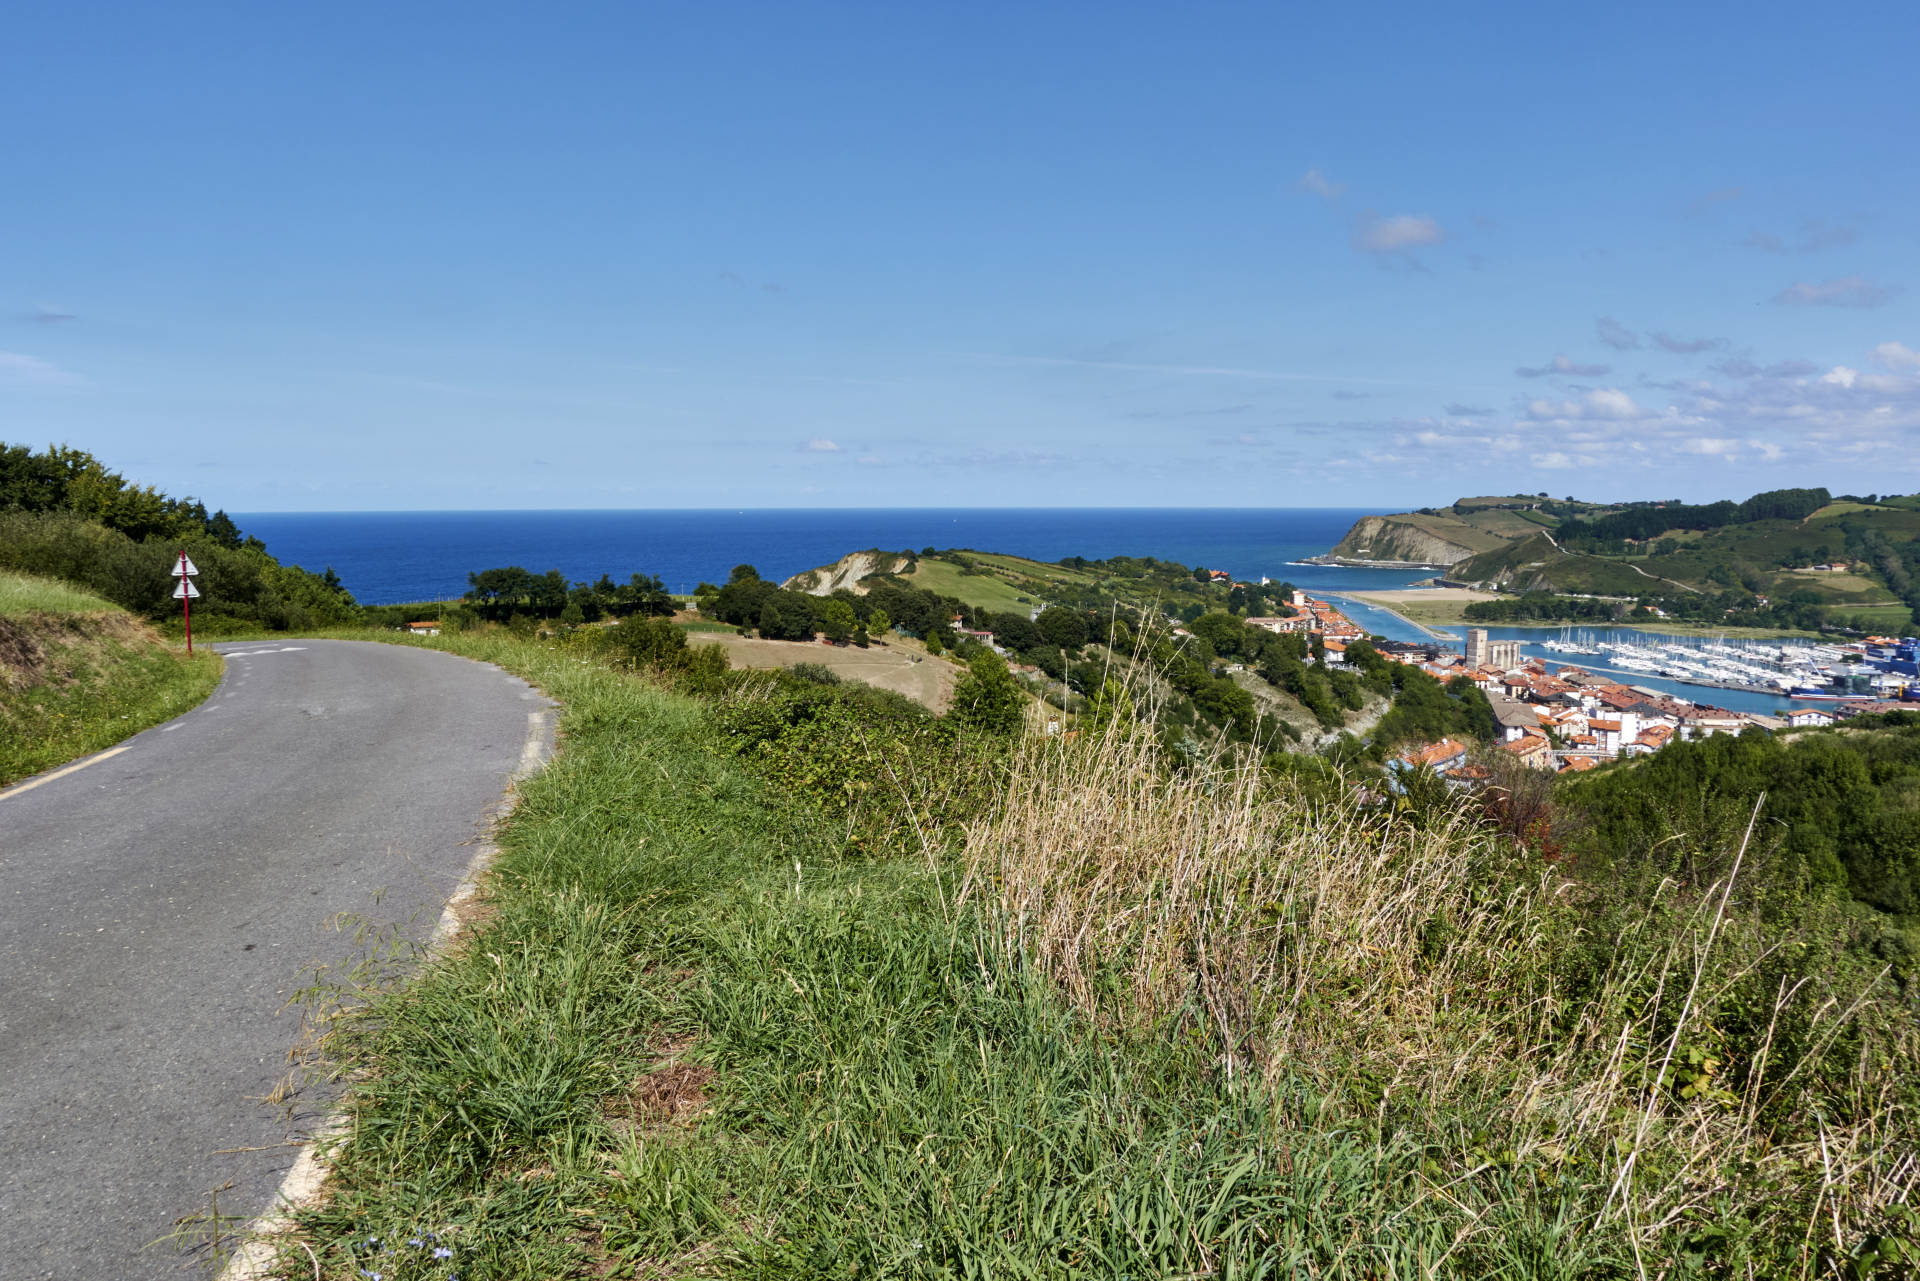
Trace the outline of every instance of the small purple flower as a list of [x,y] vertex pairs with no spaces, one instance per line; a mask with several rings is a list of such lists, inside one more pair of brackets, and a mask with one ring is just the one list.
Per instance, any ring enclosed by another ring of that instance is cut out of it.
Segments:
[[433,1252],[434,1259],[450,1259],[453,1255],[453,1249],[446,1247],[436,1247]]

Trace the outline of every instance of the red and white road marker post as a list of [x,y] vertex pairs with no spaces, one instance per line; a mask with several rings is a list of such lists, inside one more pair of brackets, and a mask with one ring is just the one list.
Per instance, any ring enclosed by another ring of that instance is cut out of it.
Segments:
[[179,561],[172,571],[173,576],[179,580],[172,595],[182,601],[187,650],[188,656],[192,655],[190,600],[201,596],[191,580],[199,572],[184,550],[180,553]]

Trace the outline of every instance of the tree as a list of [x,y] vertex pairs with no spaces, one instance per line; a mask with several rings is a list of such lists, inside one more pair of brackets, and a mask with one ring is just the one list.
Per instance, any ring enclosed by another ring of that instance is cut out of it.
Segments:
[[218,510],[208,519],[206,529],[207,535],[220,545],[232,549],[237,549],[242,546],[242,533],[224,510]]
[[469,573],[469,589],[462,598],[472,604],[483,618],[501,620],[510,616],[516,607],[531,596],[534,577],[521,566],[505,566]]
[[855,611],[847,601],[834,598],[817,603],[815,611],[821,629],[828,640],[838,643],[846,642],[859,624]]
[[1225,657],[1244,653],[1248,638],[1246,625],[1238,618],[1226,611],[1209,611],[1192,621],[1190,628],[1196,636],[1208,642],[1216,654]]
[[1028,700],[1001,657],[990,651],[983,651],[970,660],[968,673],[956,684],[949,716],[963,728],[994,735],[1011,735],[1023,728]]
[[1035,621],[1036,627],[1045,643],[1066,650],[1077,650],[1087,643],[1089,632],[1084,618],[1077,612],[1054,605],[1042,611]]
[[874,637],[883,637],[891,631],[893,624],[885,609],[876,607],[869,613],[865,626],[870,635]]
[[812,640],[815,629],[815,616],[810,599],[803,595],[774,588],[764,598],[755,625],[762,636],[769,639],[798,640]]
[[530,602],[536,615],[545,618],[556,618],[564,609],[568,601],[569,584],[559,569],[552,569],[533,579],[530,588]]
[[674,605],[661,580],[655,576],[636,573],[631,575],[628,583],[614,590],[614,612],[623,616],[634,614],[651,617],[670,617],[674,611]]

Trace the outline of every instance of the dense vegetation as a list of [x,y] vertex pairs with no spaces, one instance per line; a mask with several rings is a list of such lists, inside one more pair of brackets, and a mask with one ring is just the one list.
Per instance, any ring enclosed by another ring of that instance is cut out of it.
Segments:
[[60,579],[75,584],[136,615],[170,626],[178,619],[171,572],[181,551],[187,552],[199,570],[195,625],[209,632],[246,628],[276,630],[333,626],[357,622],[356,606],[330,570],[320,575],[277,563],[257,539],[245,538],[223,511],[209,513],[198,500],[171,498],[150,487],[135,485],[82,451],[57,446],[39,454],[23,446],[0,445],[0,569]]
[[[1675,743],[1632,767],[1617,767],[1569,785],[1570,800],[1584,812],[1590,844],[1611,862],[1634,859],[1638,852],[1670,847],[1696,858],[1765,795],[1760,857],[1750,865],[1750,875],[1791,897],[1829,886],[1896,919],[1920,923],[1920,725],[1896,723],[1869,730],[1849,728],[1773,736],[1755,733]],[[1723,870],[1712,864],[1688,868],[1689,879],[1711,879]]]

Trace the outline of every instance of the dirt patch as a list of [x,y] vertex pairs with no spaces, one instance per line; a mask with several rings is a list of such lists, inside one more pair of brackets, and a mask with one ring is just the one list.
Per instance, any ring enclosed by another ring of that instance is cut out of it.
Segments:
[[71,680],[70,668],[89,660],[97,660],[106,645],[139,641],[160,645],[158,634],[124,614],[71,615],[33,612],[10,618],[0,616],[0,688],[25,690],[49,680],[58,684]]
[[617,1129],[645,1132],[690,1125],[711,1105],[706,1091],[715,1074],[711,1068],[686,1061],[684,1056],[696,1043],[692,1036],[671,1039],[660,1046],[649,1068],[621,1092],[604,1101],[605,1114]]
[[641,1077],[628,1092],[634,1121],[644,1125],[661,1125],[677,1123],[692,1119],[705,1110],[709,1103],[705,1088],[714,1075],[712,1069],[696,1064],[675,1062]]
[[26,622],[0,618],[0,684],[15,688],[23,688],[39,682],[44,667],[45,651],[33,629]]
[[864,649],[813,642],[768,640],[723,633],[692,633],[688,638],[691,644],[716,644],[724,647],[733,666],[751,669],[787,668],[803,663],[823,665],[845,680],[854,680],[904,695],[936,712],[944,712],[960,673],[951,663],[927,656],[916,642],[897,640]]

